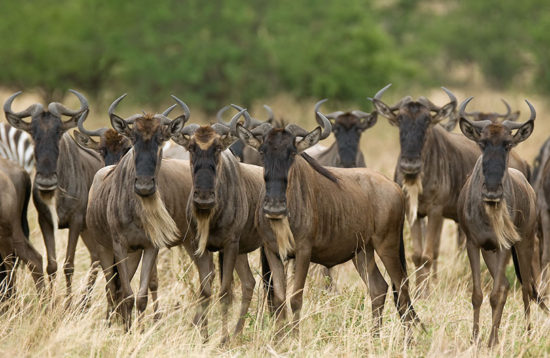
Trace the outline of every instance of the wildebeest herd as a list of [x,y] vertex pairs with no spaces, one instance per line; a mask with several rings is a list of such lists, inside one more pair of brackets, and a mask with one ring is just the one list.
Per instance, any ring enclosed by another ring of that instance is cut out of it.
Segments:
[[[489,345],[498,344],[498,329],[510,284],[504,273],[511,256],[521,288],[528,327],[531,299],[548,313],[544,300],[550,256],[550,143],[544,145],[533,169],[512,149],[532,134],[537,111],[526,99],[530,114],[524,123],[505,101],[506,114],[465,111],[472,97],[459,104],[452,92],[443,87],[450,101],[439,107],[425,97],[405,97],[392,106],[381,99],[390,84],[373,96],[374,111],[369,113],[358,110],[323,114],[320,109],[325,100],[317,102],[313,114],[318,126],[309,131],[296,124],[277,122],[270,107],[265,106],[269,118],[263,122],[235,104],[219,110],[216,123],[209,125],[190,123],[191,111],[183,101],[172,95],[175,104],[160,113],[140,113],[125,117],[116,113],[124,95],[115,100],[107,110],[112,128],[89,129],[84,125],[90,109],[85,96],[71,89],[81,104],[76,111],[54,101],[45,107],[37,103],[19,112],[12,108],[19,91],[4,101],[6,121],[0,131],[0,176],[0,211],[1,299],[10,300],[14,293],[16,259],[26,262],[41,296],[50,290],[56,275],[55,230],[69,228],[69,237],[63,269],[69,298],[78,236],[82,238],[92,260],[85,294],[79,304],[86,306],[100,268],[106,279],[107,319],[120,315],[127,330],[132,324],[134,303],[141,319],[146,308],[150,290],[156,314],[158,283],[157,258],[160,248],[182,245],[198,270],[201,299],[193,320],[206,340],[208,333],[207,313],[212,294],[213,252],[219,252],[220,297],[224,340],[229,338],[227,317],[231,302],[233,271],[239,276],[242,286],[241,306],[234,334],[241,332],[254,293],[255,281],[247,255],[260,249],[263,287],[270,311],[280,322],[286,319],[287,285],[286,264],[293,258],[293,288],[289,298],[295,330],[299,327],[304,288],[311,262],[327,268],[352,260],[371,297],[374,336],[380,330],[388,285],[378,266],[380,262],[388,273],[396,309],[406,329],[423,324],[412,305],[403,237],[405,219],[409,222],[418,290],[429,291],[429,277],[435,274],[444,217],[457,222],[463,235],[473,277],[473,338],[478,338],[481,302],[480,251],[494,280],[490,301],[493,313]],[[393,181],[367,167],[359,146],[360,134],[376,124],[379,114],[399,129],[400,153]],[[46,247],[49,286],[44,283],[42,256],[30,245],[27,208],[31,193]],[[134,295],[130,283],[141,262],[139,290]],[[317,143],[334,133],[336,142],[327,148]],[[223,114],[232,109],[236,111],[230,121],[224,121]],[[451,132],[458,123],[463,135]]]

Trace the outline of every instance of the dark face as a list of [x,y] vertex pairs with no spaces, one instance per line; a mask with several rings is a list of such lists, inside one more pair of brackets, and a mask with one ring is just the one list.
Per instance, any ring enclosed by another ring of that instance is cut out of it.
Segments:
[[108,129],[106,133],[102,136],[100,140],[99,151],[104,160],[106,166],[109,165],[113,165],[119,162],[121,158],[125,155],[132,146],[132,143],[125,137],[119,134],[112,129]]
[[280,219],[287,215],[287,207],[286,192],[288,184],[288,177],[290,168],[294,162],[295,156],[298,151],[295,142],[295,136],[283,129],[273,129],[264,136],[263,142],[258,149],[262,156],[264,165],[264,177],[266,189],[266,193],[263,205],[264,214],[269,218],[274,219]]
[[356,167],[356,161],[360,139],[363,129],[359,126],[360,122],[356,117],[350,116],[339,116],[332,127],[332,131],[336,139],[340,161],[340,165],[345,168]]
[[200,210],[210,210],[216,205],[216,186],[218,166],[220,162],[221,153],[224,149],[220,136],[209,126],[205,126],[197,129],[187,146],[190,153],[191,159],[193,183],[194,188],[193,195],[193,203],[196,208]]
[[[461,118],[460,123],[461,130],[465,136],[474,141],[479,145],[482,151],[482,170],[484,179],[481,191],[483,202],[490,204],[495,204],[500,202],[503,196],[503,181],[508,165],[509,152],[516,144],[525,140],[531,135],[534,127],[534,120],[530,120],[521,125],[515,125],[496,123],[491,123],[471,122],[464,118]],[[517,129],[516,133],[512,135],[512,129]]]
[[33,139],[35,145],[34,152],[36,163],[36,173],[35,182],[39,190],[48,191],[57,189],[57,162],[59,154],[59,142],[64,132],[62,119],[48,112],[43,112],[38,115],[33,117],[31,121],[31,129],[30,133]]
[[507,165],[509,153],[513,146],[513,138],[510,130],[502,126],[496,125],[488,125],[481,133],[480,139],[478,143],[483,153],[482,167],[484,178],[484,183],[482,187],[482,194],[484,202],[498,202],[502,199],[503,193],[503,187],[502,182]]
[[399,129],[400,145],[401,151],[399,161],[399,168],[405,176],[415,177],[421,172],[422,166],[422,153],[427,133],[433,120],[428,109],[428,108],[416,102],[413,102],[408,104],[400,110],[396,118]]

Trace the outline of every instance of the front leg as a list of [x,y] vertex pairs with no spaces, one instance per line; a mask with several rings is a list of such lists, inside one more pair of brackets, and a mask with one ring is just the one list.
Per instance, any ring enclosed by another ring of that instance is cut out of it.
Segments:
[[472,336],[475,343],[478,339],[479,329],[480,307],[483,301],[483,297],[481,285],[480,272],[480,259],[479,250],[472,242],[467,239],[466,244],[467,252],[469,260],[472,273],[473,286],[472,293],[472,303],[474,312]]
[[121,309],[126,331],[130,329],[132,321],[132,311],[134,302],[132,289],[130,283],[130,277],[127,266],[128,251],[126,247],[120,242],[120,238],[114,236],[113,243],[113,251],[118,272],[120,279],[121,288],[122,290]]
[[440,239],[443,221],[442,210],[433,210],[428,216],[428,220],[426,234],[426,240],[423,251],[422,258],[423,266],[420,270],[420,274],[422,278],[422,281],[426,281],[426,293],[429,293],[429,282],[427,281],[432,271],[432,267],[434,270],[434,275],[436,278],[436,270],[437,268],[435,263],[437,259],[439,252]]
[[492,326],[489,341],[489,348],[499,343],[498,333],[504,306],[506,301],[509,284],[508,280],[505,275],[506,266],[510,257],[510,250],[499,249],[497,252],[498,262],[496,277],[494,277],[494,284],[492,292],[491,291],[490,301],[492,309]]
[[143,254],[141,270],[139,291],[138,292],[136,305],[139,315],[140,322],[143,318],[143,314],[146,308],[147,304],[148,294],[148,290],[153,269],[156,265],[156,261],[159,249],[155,247],[149,247],[143,250]]
[[242,288],[241,309],[240,307],[239,319],[235,329],[234,334],[240,333],[243,328],[246,314],[247,314],[253,295],[255,284],[255,280],[252,272],[249,265],[248,258],[248,254],[243,254],[238,256],[236,261],[235,268],[240,279]]
[[229,244],[224,245],[223,254],[223,258],[222,277],[220,291],[220,298],[222,305],[222,320],[223,342],[227,341],[228,337],[227,319],[229,307],[232,297],[232,292],[231,288],[233,277],[233,273],[239,249],[239,239],[235,237],[229,239]]
[[69,225],[69,235],[64,265],[64,272],[66,281],[67,293],[68,302],[70,302],[70,297],[72,289],[72,278],[74,271],[74,263],[76,248],[79,236],[83,228],[84,224],[83,218],[79,215],[75,214]]
[[303,293],[311,257],[311,247],[304,247],[296,250],[295,269],[294,283],[292,296],[290,302],[294,317],[293,318],[294,327],[299,330],[299,323],[301,310],[303,302]]
[[286,292],[286,276],[283,263],[279,255],[270,250],[269,245],[264,245],[264,251],[269,267],[272,280],[271,284],[272,290],[272,295],[271,299],[277,320],[281,323],[285,318],[286,314],[285,310]]
[[[53,284],[57,270],[56,251],[55,236],[54,234],[56,229],[53,225],[52,214],[48,206],[44,202],[40,195],[40,193],[36,187],[33,187],[33,202],[37,210],[40,229],[41,230],[45,246],[47,259],[47,265],[46,269],[49,279],[51,291],[53,288]],[[52,213],[56,215],[58,213]]]

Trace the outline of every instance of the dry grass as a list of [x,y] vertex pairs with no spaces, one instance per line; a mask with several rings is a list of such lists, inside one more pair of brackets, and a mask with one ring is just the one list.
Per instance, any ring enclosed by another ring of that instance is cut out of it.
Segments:
[[[175,249],[161,252],[159,297],[163,315],[160,321],[154,323],[152,308],[149,304],[143,324],[124,334],[121,324],[116,322],[109,327],[105,320],[104,278],[100,275],[93,293],[90,310],[83,312],[75,307],[67,308],[64,302],[64,280],[61,270],[54,285],[53,300],[39,301],[27,269],[18,270],[16,299],[0,308],[0,352],[5,356],[102,356],[254,356],[431,356],[546,356],[550,354],[550,320],[536,307],[532,306],[533,331],[530,335],[526,332],[521,297],[510,263],[507,275],[514,284],[505,307],[500,334],[501,344],[490,351],[486,347],[491,319],[488,295],[493,284],[487,271],[483,271],[484,302],[481,309],[481,344],[475,346],[470,343],[472,319],[470,271],[466,254],[456,248],[454,224],[446,223],[442,242],[438,279],[428,297],[415,299],[415,308],[426,326],[427,333],[415,328],[409,345],[404,343],[404,332],[391,297],[387,297],[383,328],[379,338],[371,338],[371,316],[368,292],[351,265],[347,263],[338,268],[338,294],[324,291],[322,279],[313,275],[307,282],[300,334],[292,334],[287,326],[278,335],[274,323],[263,310],[257,252],[251,257],[257,282],[256,292],[243,333],[224,346],[220,346],[220,307],[215,303],[209,315],[211,340],[205,344],[191,323],[197,300],[197,275],[188,258]],[[365,134],[362,143],[368,165],[391,177],[399,149],[397,128],[390,126],[382,117],[379,123]],[[277,116],[285,108],[285,116],[313,129],[312,111],[313,101],[297,103],[287,96],[281,96],[265,101],[271,104]],[[518,147],[519,152],[531,162],[550,127],[545,121],[546,105],[542,99],[536,97],[532,100],[539,112],[534,136]],[[83,293],[89,258],[83,245],[79,243],[76,261],[73,301],[77,301]],[[472,108],[501,110],[500,94],[473,91],[455,91],[461,100],[466,93],[476,95]],[[43,253],[44,247],[36,222],[36,213],[31,208],[32,243]],[[57,247],[60,268],[66,242],[66,231],[59,231]],[[527,108],[521,101],[524,96],[505,94],[514,109],[519,107],[525,115]],[[447,97],[435,89],[432,94],[435,103],[443,103]],[[234,308],[239,304],[240,284],[236,278]],[[106,121],[92,113],[91,123],[107,125]],[[411,252],[409,236],[406,231],[407,254]],[[261,118],[260,102],[253,107]],[[409,259],[408,265],[411,278],[413,266]],[[388,96],[388,103],[398,98]],[[232,325],[237,320],[233,314]]]

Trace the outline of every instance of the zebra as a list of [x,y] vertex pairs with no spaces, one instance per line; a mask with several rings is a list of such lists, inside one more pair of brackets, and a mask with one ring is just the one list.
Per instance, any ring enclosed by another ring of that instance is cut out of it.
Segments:
[[1,156],[18,164],[26,170],[30,175],[35,166],[34,151],[33,142],[29,134],[13,127],[6,123],[0,123],[0,156]]

